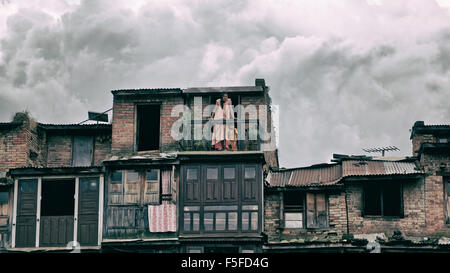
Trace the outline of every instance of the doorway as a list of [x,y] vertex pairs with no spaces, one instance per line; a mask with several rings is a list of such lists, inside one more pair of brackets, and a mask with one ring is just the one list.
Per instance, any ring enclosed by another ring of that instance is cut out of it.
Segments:
[[138,105],[137,108],[137,149],[138,151],[159,150],[160,140],[160,105]]
[[46,247],[65,246],[71,241],[73,241],[74,229],[75,191],[75,182],[72,178],[71,180],[47,180],[42,181],[41,205],[40,230],[40,246]]

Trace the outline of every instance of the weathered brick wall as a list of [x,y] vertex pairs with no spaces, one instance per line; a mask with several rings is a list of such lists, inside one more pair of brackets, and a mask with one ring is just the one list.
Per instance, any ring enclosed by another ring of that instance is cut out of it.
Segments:
[[345,194],[342,192],[337,192],[333,194],[328,194],[328,199],[329,221],[330,231],[335,231],[339,235],[347,233],[347,218],[345,202]]
[[130,153],[134,151],[135,141],[135,106],[134,102],[122,100],[114,98],[113,107],[112,134],[112,153]]
[[443,177],[441,176],[433,175],[426,177],[426,189],[425,193],[426,203],[426,214],[427,232],[434,233],[450,232],[450,227],[445,225],[445,219],[444,196],[444,190]]
[[[47,135],[47,167],[54,167],[71,166],[72,162],[72,151],[73,135]],[[94,164],[98,166],[102,165],[104,160],[110,157],[111,151],[111,136],[104,134],[94,136],[95,141],[94,146],[94,156],[93,160]]]
[[32,119],[29,119],[29,124],[26,129],[28,136],[28,141],[30,149],[29,150],[29,162],[28,166],[37,167],[41,167],[45,165],[45,138],[43,132],[38,127],[38,123]]
[[27,132],[23,128],[23,126],[20,126],[13,129],[1,130],[0,133],[0,171],[7,171],[12,168],[22,167],[27,165],[28,159],[28,150],[29,150],[27,138]]
[[127,154],[135,152],[135,131],[136,119],[135,114],[136,108],[136,104],[141,103],[161,103],[161,110],[160,125],[161,129],[160,133],[161,151],[175,151],[178,146],[170,133],[171,128],[174,122],[180,118],[178,117],[171,117],[171,112],[174,106],[179,104],[183,104],[184,102],[183,98],[175,96],[165,96],[167,97],[153,98],[148,98],[144,99],[140,98],[125,99],[121,98],[114,98],[113,111],[112,140],[112,154]]
[[169,97],[163,101],[162,100],[161,111],[161,151],[165,152],[166,151],[175,151],[179,149],[178,145],[171,135],[171,130],[173,123],[181,117],[172,117],[171,112],[175,105],[183,104],[184,102],[183,98],[179,97]]
[[421,143],[434,143],[436,142],[436,138],[431,134],[415,134],[412,139],[412,154],[415,156],[419,155],[415,152],[418,150],[419,150]]
[[278,229],[280,226],[280,209],[281,197],[280,193],[276,192],[269,192],[265,191],[264,196],[264,228],[263,232],[268,236],[269,241],[278,239],[279,235]]
[[72,136],[68,135],[47,135],[47,167],[54,167],[69,166],[71,165],[72,151]]
[[103,163],[103,161],[111,156],[111,135],[107,135],[104,134],[95,136],[94,153],[94,165],[101,166]]
[[375,233],[384,233],[388,236],[392,236],[394,230],[400,230],[403,234],[416,235],[421,235],[424,233],[425,225],[425,209],[423,187],[424,189],[424,179],[419,179],[413,181],[403,182],[404,218],[398,218],[393,217],[389,218],[385,218],[370,216],[362,217],[363,201],[363,183],[353,182],[346,182],[347,201],[348,207],[349,232],[354,234]]
[[0,130],[0,171],[8,171],[9,169],[30,166],[41,166],[43,163],[43,159],[41,152],[40,139],[37,130],[37,123],[33,120],[25,113],[17,113],[13,121],[19,121],[23,124],[16,127],[3,130]]
[[427,225],[427,231],[435,233],[446,233],[450,235],[450,226],[445,224],[445,217],[446,213],[445,204],[445,194],[444,177],[442,176],[442,172],[450,172],[450,155],[444,154],[422,154],[420,160],[420,165],[426,173],[426,189],[425,193],[426,203]]
[[268,241],[279,241],[291,238],[301,239],[306,241],[314,238],[314,240],[328,240],[334,238],[339,238],[346,233],[346,226],[347,228],[346,220],[345,195],[341,192],[330,192],[327,194],[328,200],[329,228],[325,229],[310,229],[284,230],[280,229],[281,223],[281,213],[282,194],[278,192],[265,191],[264,202],[264,232],[268,237]]
[[[426,185],[424,195],[426,206],[426,232],[450,236],[450,226],[445,224],[446,211],[445,198],[444,173],[450,173],[450,155],[445,153],[433,153],[431,154],[426,152],[421,154],[419,163],[419,167],[426,173],[425,184]],[[412,140],[413,152],[418,149],[422,143],[436,143],[436,137],[432,134],[415,134]]]

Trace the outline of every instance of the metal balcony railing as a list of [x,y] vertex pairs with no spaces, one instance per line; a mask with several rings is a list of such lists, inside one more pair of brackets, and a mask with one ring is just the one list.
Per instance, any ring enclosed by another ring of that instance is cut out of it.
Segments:
[[[255,119],[240,120],[236,119],[234,121],[234,127],[238,136],[235,141],[236,141],[236,151],[260,151],[261,141],[257,132],[258,132],[259,120]],[[183,140],[179,141],[182,151],[213,151],[211,144],[211,139],[204,138],[200,140]],[[212,128],[215,123],[220,123],[226,125],[226,120],[215,120],[204,119],[200,120],[191,120],[191,137],[194,138],[194,129],[196,125],[201,125],[202,130],[207,122],[211,120],[211,136],[212,134]],[[256,139],[250,139],[250,131],[252,127],[256,132]],[[239,130],[244,130],[244,139],[239,139]]]

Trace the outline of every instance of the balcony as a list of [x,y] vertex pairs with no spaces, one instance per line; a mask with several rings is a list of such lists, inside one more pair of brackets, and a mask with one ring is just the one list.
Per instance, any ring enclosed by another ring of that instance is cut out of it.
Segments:
[[[260,151],[262,141],[260,138],[258,130],[259,126],[259,120],[255,119],[249,119],[245,120],[234,120],[234,126],[237,130],[237,134],[239,134],[239,130],[244,130],[244,139],[239,139],[239,136],[236,141],[236,147],[235,151]],[[179,143],[182,151],[215,151],[211,146],[211,138],[208,139],[204,138],[199,140],[180,140]],[[206,123],[211,120],[205,119],[201,120],[191,120],[191,136],[194,136],[194,130],[195,126],[199,126],[203,129]],[[250,139],[250,133],[253,128],[256,130],[256,139]],[[215,122],[219,122],[225,125],[225,121],[211,121],[211,127]],[[233,151],[231,148],[229,151]]]

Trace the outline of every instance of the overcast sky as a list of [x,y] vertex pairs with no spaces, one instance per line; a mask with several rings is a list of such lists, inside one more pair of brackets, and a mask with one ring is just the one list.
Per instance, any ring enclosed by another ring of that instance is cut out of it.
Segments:
[[283,167],[304,166],[329,161],[333,153],[363,154],[362,148],[395,145],[402,150],[389,155],[411,155],[409,130],[416,120],[424,120],[426,124],[450,124],[450,0],[367,0],[339,1],[301,0],[204,1],[74,0],[0,0],[0,121],[9,121],[14,112],[27,110],[41,123],[76,123],[85,119],[88,111],[104,111],[112,106],[111,89],[135,88],[253,85],[255,78],[265,78],[274,104],[280,105],[280,162]]

